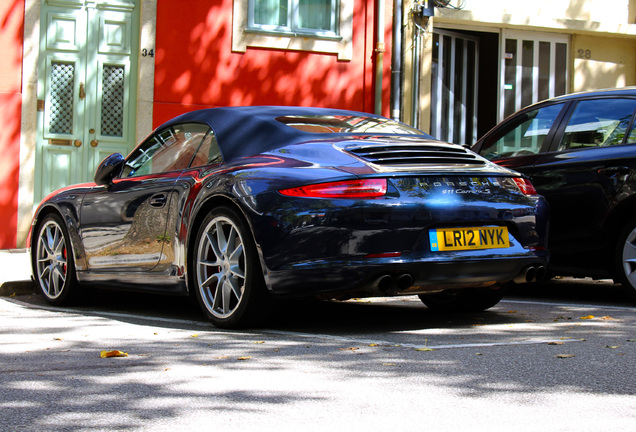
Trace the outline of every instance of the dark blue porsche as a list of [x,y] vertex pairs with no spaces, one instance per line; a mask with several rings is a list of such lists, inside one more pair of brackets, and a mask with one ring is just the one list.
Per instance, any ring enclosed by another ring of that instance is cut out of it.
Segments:
[[428,307],[443,311],[481,311],[498,303],[509,280],[529,281],[541,276],[547,259],[546,241],[547,207],[530,182],[518,173],[498,166],[460,146],[441,143],[409,126],[375,115],[341,110],[291,107],[234,107],[202,110],[184,114],[162,125],[126,157],[116,153],[106,158],[96,172],[95,183],[73,186],[54,192],[41,203],[34,217],[29,243],[34,276],[47,302],[64,305],[81,299],[93,286],[140,290],[195,296],[207,317],[218,327],[242,327],[270,310],[266,305],[271,297],[315,297],[324,299],[417,294]]

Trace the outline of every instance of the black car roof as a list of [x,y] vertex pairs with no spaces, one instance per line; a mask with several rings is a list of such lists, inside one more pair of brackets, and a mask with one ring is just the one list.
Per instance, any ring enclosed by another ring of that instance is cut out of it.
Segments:
[[[238,157],[256,154],[284,146],[292,143],[307,140],[328,138],[324,135],[300,130],[275,119],[287,116],[331,116],[375,118],[383,120],[389,120],[384,117],[368,113],[354,111],[324,108],[279,106],[248,106],[246,107],[226,107],[203,109],[186,113],[172,119],[157,128],[161,129],[176,124],[188,122],[204,123],[211,127],[214,131],[224,156],[228,160]],[[352,135],[352,133],[341,134],[335,133],[327,135]],[[431,138],[428,134],[422,133],[423,138]],[[384,135],[374,131],[372,135]]]
[[636,97],[636,87],[625,87],[623,88],[618,88],[595,90],[579,92],[569,94],[556,97],[539,102],[540,103],[559,101],[565,101],[574,99],[587,98],[597,97],[620,96],[631,96]]

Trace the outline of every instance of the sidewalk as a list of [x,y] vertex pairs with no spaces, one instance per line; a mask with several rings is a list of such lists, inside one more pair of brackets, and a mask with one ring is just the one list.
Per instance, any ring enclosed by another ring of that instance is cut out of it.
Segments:
[[13,249],[11,250],[0,250],[0,296],[24,295],[36,292],[36,287],[34,283],[31,279],[32,274],[28,255],[25,249]]

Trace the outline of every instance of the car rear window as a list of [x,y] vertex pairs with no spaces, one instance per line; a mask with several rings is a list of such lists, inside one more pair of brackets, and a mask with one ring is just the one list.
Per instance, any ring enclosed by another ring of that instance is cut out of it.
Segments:
[[336,115],[332,116],[318,115],[308,115],[304,116],[282,116],[275,119],[286,125],[305,132],[316,133],[358,133],[393,134],[425,135],[421,131],[396,121],[384,118],[357,116],[348,116]]

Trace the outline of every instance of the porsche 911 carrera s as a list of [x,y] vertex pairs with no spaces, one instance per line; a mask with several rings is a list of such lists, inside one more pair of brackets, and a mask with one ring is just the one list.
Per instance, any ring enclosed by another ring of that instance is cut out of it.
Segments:
[[274,297],[313,297],[323,299],[403,295],[418,295],[429,308],[441,311],[480,311],[498,304],[509,281],[526,282],[542,277],[547,260],[547,205],[525,176],[494,164],[461,146],[443,143],[402,123],[367,113],[328,109],[289,107],[236,107],[205,109],[184,114],[161,125],[128,155],[110,154],[97,169],[94,182],[63,188],[46,197],[35,212],[29,240],[34,277],[48,303],[59,305],[81,301],[93,287],[125,289],[195,296],[204,313],[216,326],[228,328],[248,325],[268,312],[267,302]]

